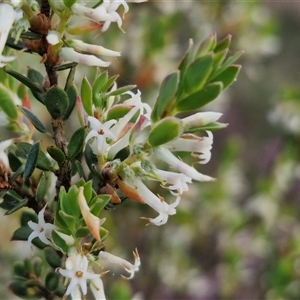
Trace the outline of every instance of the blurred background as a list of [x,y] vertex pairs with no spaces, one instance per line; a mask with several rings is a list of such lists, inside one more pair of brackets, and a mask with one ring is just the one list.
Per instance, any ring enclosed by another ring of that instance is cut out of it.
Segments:
[[[105,33],[97,37],[98,43],[110,49],[122,51],[122,56],[114,61],[109,71],[110,76],[119,73],[118,85],[136,84],[142,93],[143,101],[153,103],[157,96],[161,80],[170,72],[176,68],[187,47],[190,37],[196,44],[215,31],[219,39],[232,35],[231,51],[245,50],[245,54],[238,61],[242,68],[237,80],[213,103],[204,107],[203,111],[214,111],[224,113],[220,121],[230,125],[225,129],[214,133],[214,142],[211,161],[200,169],[202,173],[218,178],[215,183],[194,183],[188,192],[184,194],[176,215],[170,217],[168,223],[162,227],[146,226],[140,216],[156,216],[150,208],[128,201],[114,210],[103,212],[111,235],[107,240],[107,250],[130,260],[133,248],[137,247],[142,261],[140,270],[131,281],[125,281],[117,274],[106,274],[103,279],[108,299],[182,300],[253,299],[300,299],[300,99],[300,3],[285,1],[258,1],[154,1],[149,0],[145,3],[131,5],[123,26],[125,35],[114,25]],[[9,298],[6,286],[10,277],[9,265],[21,256],[20,249],[25,249],[28,257],[30,250],[26,243],[9,242],[11,234],[18,226],[18,221],[2,217],[0,221],[0,300]],[[87,67],[76,73],[79,82],[83,75],[93,76]],[[95,41],[95,36],[85,36],[85,41]],[[39,103],[33,99],[34,109],[40,109]],[[188,155],[185,160],[193,162]]]

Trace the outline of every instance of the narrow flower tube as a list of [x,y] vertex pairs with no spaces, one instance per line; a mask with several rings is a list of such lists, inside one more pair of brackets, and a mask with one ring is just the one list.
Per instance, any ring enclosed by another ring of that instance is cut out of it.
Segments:
[[68,61],[72,61],[91,66],[108,67],[110,64],[110,62],[107,62],[100,59],[93,55],[84,54],[76,52],[73,48],[67,47],[62,47],[59,51],[59,55],[63,60]]
[[101,5],[96,8],[90,8],[78,3],[74,3],[71,7],[71,10],[73,14],[87,17],[95,21],[99,22],[103,22],[108,21],[113,22],[116,20],[115,19],[112,15],[108,13],[105,6]]
[[151,192],[148,188],[140,179],[136,178],[135,177],[134,182],[134,183],[137,188],[139,192],[143,197],[145,201],[148,205],[159,213],[159,216],[153,219],[149,218],[145,218],[148,220],[153,224],[159,226],[164,224],[167,222],[169,215],[173,215],[176,214],[176,208],[180,201],[180,196],[177,196],[176,201],[171,204],[169,204]]
[[122,267],[125,271],[129,273],[129,277],[122,276],[122,277],[127,279],[131,279],[134,277],[134,273],[138,271],[141,264],[139,255],[137,250],[136,248],[133,252],[134,260],[134,264],[131,263],[124,259],[105,251],[100,251],[97,262],[101,264],[116,264]]
[[164,161],[174,168],[180,172],[193,179],[199,181],[214,181],[214,178],[211,177],[200,173],[194,168],[185,163],[176,157],[170,150],[165,147],[158,147],[154,149],[154,151],[155,155],[160,159]]
[[89,53],[92,54],[99,56],[101,55],[108,56],[116,57],[121,55],[121,53],[117,51],[115,51],[105,48],[101,46],[90,44],[85,43],[79,40],[73,39],[67,41],[68,46],[69,46],[75,49],[76,51]]
[[104,25],[100,23],[86,18],[83,16],[76,16],[74,15],[69,18],[66,29],[67,32],[72,35],[77,35],[95,31],[100,29]]

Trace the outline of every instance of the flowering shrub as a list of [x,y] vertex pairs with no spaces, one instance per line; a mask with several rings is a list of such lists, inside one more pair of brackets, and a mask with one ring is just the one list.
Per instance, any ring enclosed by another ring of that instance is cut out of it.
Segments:
[[[226,124],[218,122],[222,114],[217,112],[201,111],[204,106],[212,101],[236,79],[241,66],[233,64],[243,52],[227,57],[231,36],[218,42],[216,34],[212,34],[195,47],[190,39],[188,49],[176,70],[165,77],[160,86],[157,98],[153,107],[142,101],[142,95],[135,85],[117,86],[117,75],[110,76],[106,68],[110,63],[101,56],[118,57],[120,52],[68,37],[89,32],[106,33],[114,22],[122,31],[122,18],[129,8],[127,2],[141,2],[145,1],[104,0],[95,4],[72,1],[24,1],[0,3],[0,65],[4,70],[1,74],[0,97],[1,113],[13,137],[0,142],[0,187],[3,200],[0,206],[9,215],[25,207],[32,209],[36,214],[24,210],[21,216],[21,227],[14,232],[12,239],[27,241],[43,251],[48,267],[42,272],[42,261],[37,259],[16,264],[14,268],[15,278],[9,287],[18,297],[51,299],[58,297],[86,298],[89,290],[96,299],[105,299],[102,277],[115,265],[124,270],[122,277],[130,280],[139,269],[141,264],[137,248],[133,251],[134,263],[129,262],[110,253],[105,241],[109,236],[101,213],[103,209],[116,208],[121,209],[123,201],[134,200],[138,205],[146,204],[156,211],[155,217],[141,216],[147,224],[164,225],[176,210],[193,180],[201,182],[215,180],[179,158],[179,153],[188,151],[195,159],[195,164],[209,163],[213,141],[213,131],[225,128]],[[45,67],[44,73],[29,67],[26,75],[9,65],[24,51],[39,54]],[[74,74],[78,64],[98,67],[96,78],[92,81],[83,76],[80,88],[74,82]],[[45,107],[51,119],[51,124],[47,124],[31,110],[29,92]],[[175,197],[170,203],[147,187],[148,180],[155,182]],[[68,140],[65,130],[73,111],[77,111],[78,124]],[[35,141],[32,134],[36,131],[53,139],[53,144],[45,147],[40,140]],[[58,72],[69,69],[69,74],[63,85],[58,83]],[[6,45],[19,51],[12,55],[5,46]]]

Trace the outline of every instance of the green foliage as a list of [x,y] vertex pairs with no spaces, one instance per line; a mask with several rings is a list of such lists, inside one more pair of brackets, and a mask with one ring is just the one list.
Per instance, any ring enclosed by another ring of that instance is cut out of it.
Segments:
[[180,119],[173,117],[167,117],[158,122],[151,131],[149,137],[149,142],[151,146],[156,147],[166,143],[179,137],[182,132],[182,123]]
[[40,121],[36,115],[35,115],[29,110],[25,107],[18,106],[19,108],[23,113],[31,122],[37,130],[43,133],[47,132],[46,128],[44,126],[41,121]]
[[62,89],[58,87],[52,87],[46,92],[44,102],[47,109],[53,119],[57,119],[63,117],[63,116],[67,111],[69,107],[69,99],[67,93]]

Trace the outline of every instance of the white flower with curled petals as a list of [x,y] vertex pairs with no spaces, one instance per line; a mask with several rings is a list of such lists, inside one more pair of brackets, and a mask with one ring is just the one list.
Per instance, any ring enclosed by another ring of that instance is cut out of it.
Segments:
[[30,243],[31,244],[33,239],[37,237],[45,244],[50,245],[52,245],[52,243],[49,239],[52,230],[56,229],[56,226],[50,223],[46,223],[44,217],[44,213],[47,205],[45,205],[43,209],[39,212],[38,217],[38,223],[31,221],[28,222],[28,226],[34,231],[29,235],[28,239],[28,243]]
[[172,167],[178,171],[184,174],[192,179],[199,181],[214,181],[215,179],[209,176],[203,174],[199,172],[194,168],[185,163],[176,157],[170,150],[165,147],[156,147],[158,148],[154,148],[154,152],[157,158],[164,161]]
[[211,156],[211,152],[213,140],[213,135],[210,131],[206,131],[206,132],[208,136],[206,137],[199,137],[193,134],[183,134],[178,138],[165,144],[164,145],[164,146],[172,151],[182,151],[191,152],[193,156],[197,157],[199,159],[198,163],[204,164],[208,162],[210,160]]
[[111,264],[115,264],[121,266],[125,271],[129,273],[128,277],[122,275],[123,278],[127,279],[131,279],[134,277],[134,273],[138,271],[141,264],[139,255],[137,250],[136,248],[133,252],[134,260],[134,264],[131,263],[124,259],[105,251],[100,251],[97,262],[106,266]]

